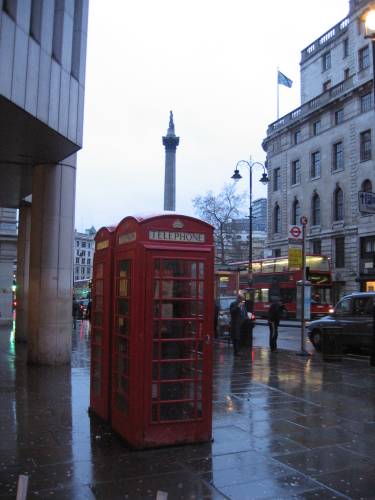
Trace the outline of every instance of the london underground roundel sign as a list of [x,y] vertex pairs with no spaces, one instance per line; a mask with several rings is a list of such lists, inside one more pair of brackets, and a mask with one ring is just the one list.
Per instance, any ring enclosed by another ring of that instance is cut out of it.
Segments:
[[302,231],[300,227],[298,226],[291,226],[289,232],[291,237],[295,239],[299,239],[301,237]]

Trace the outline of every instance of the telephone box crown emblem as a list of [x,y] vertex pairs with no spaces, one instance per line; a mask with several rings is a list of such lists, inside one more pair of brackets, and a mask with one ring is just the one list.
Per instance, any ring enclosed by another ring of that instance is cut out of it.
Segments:
[[182,229],[184,226],[183,222],[180,220],[178,219],[173,222],[173,228],[178,229]]

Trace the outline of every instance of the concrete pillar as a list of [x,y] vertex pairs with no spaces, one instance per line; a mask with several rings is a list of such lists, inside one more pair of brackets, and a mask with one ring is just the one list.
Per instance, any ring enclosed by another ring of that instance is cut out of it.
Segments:
[[34,168],[33,179],[31,221],[29,308],[28,360],[32,363],[54,365],[69,363],[71,355],[72,317],[72,261],[74,222],[76,169],[76,156],[74,155],[57,165],[39,165]]
[[27,342],[28,322],[28,308],[29,286],[30,243],[31,217],[31,204],[25,202],[19,209],[18,241],[17,244],[17,276],[16,280],[17,284],[16,295],[17,302],[16,315],[16,327],[15,340],[18,342]]

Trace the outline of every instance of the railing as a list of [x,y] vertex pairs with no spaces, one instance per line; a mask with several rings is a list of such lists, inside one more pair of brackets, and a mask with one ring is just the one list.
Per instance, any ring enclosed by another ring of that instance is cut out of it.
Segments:
[[349,23],[349,16],[337,24],[307,47],[301,51],[301,63],[305,62],[305,61],[324,48],[328,43],[342,34],[342,33],[347,27]]
[[277,130],[291,124],[295,121],[308,114],[317,108],[319,108],[341,95],[347,92],[354,87],[353,76],[352,76],[329,89],[291,112],[278,120],[270,124],[267,130],[267,137]]

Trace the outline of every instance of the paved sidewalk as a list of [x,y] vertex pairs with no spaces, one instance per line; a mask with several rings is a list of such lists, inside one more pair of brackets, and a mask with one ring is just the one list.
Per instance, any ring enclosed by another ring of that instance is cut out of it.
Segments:
[[317,498],[321,500],[334,498],[375,499],[375,368],[369,367],[368,362],[346,359],[341,363],[323,364],[319,353],[305,359],[286,349],[272,354],[265,348],[257,348],[234,359],[231,347],[224,342],[215,344],[214,382],[214,443],[135,452],[130,451],[123,442],[106,427],[88,416],[89,373],[88,324],[80,321],[73,339],[73,367],[50,368],[25,366],[25,346],[15,346],[6,329],[0,328],[0,499],[15,499],[16,483],[19,474],[29,474],[29,499],[155,499],[158,489],[168,493],[168,499],[246,499]]

